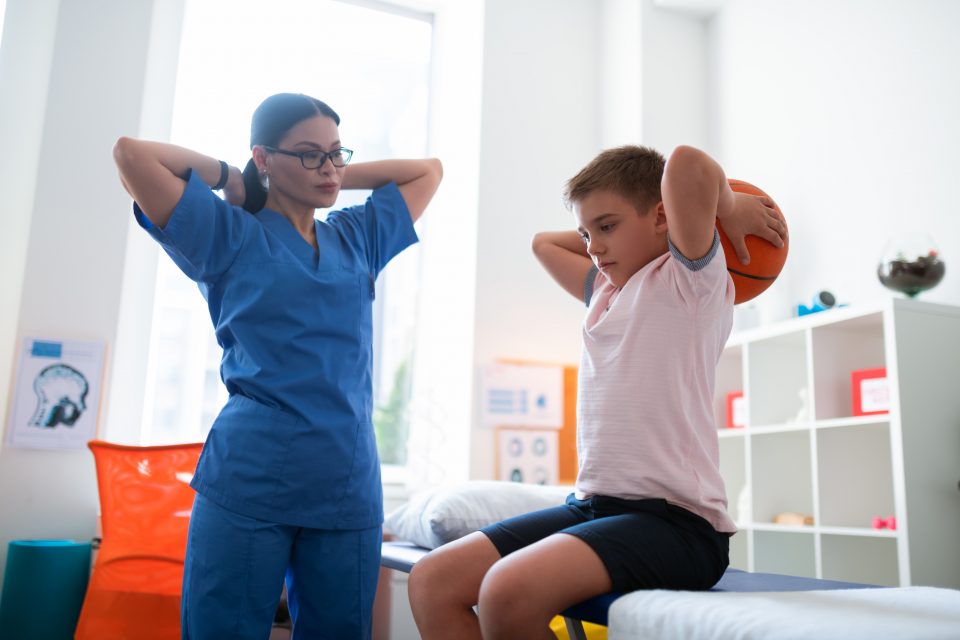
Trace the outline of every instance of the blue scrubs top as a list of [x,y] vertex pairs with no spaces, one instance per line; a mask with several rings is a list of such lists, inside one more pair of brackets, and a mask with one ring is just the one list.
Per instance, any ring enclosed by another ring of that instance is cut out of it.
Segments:
[[191,486],[212,501],[239,514],[274,522],[323,529],[362,529],[382,524],[383,506],[379,461],[372,421],[372,308],[375,278],[391,258],[417,240],[408,209],[395,183],[375,190],[365,204],[329,213],[327,221],[315,221],[319,252],[305,241],[286,218],[267,208],[254,215],[217,197],[194,172],[164,229],[152,225],[135,203],[135,217],[189,278],[197,282],[206,300],[222,352],[221,376],[231,396],[208,434]]

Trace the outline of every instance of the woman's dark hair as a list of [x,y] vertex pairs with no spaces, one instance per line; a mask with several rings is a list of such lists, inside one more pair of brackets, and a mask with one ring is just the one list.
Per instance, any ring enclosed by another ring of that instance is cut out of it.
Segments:
[[[267,98],[258,106],[252,117],[250,147],[257,145],[277,147],[280,141],[293,126],[306,119],[320,114],[329,117],[339,126],[340,120],[338,114],[322,101],[302,94],[280,93]],[[266,203],[267,193],[262,184],[255,163],[251,157],[243,171],[245,194],[244,209],[253,213],[260,211]]]

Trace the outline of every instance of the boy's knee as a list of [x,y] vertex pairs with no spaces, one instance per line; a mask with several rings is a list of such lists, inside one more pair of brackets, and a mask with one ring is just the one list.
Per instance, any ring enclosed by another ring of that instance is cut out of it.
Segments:
[[408,595],[411,605],[415,606],[429,597],[431,593],[430,585],[436,583],[432,576],[436,573],[432,560],[427,556],[422,559],[415,564],[410,572],[407,585],[408,589]]
[[451,599],[456,591],[453,586],[456,582],[456,573],[452,572],[448,559],[440,555],[427,555],[416,563],[410,573],[408,580],[408,597],[412,606],[425,605]]
[[489,571],[481,583],[478,601],[478,608],[481,618],[490,621],[494,621],[498,624],[510,624],[511,617],[524,617],[527,613],[522,605],[527,599],[524,595],[525,588],[514,572],[502,564],[497,564]]

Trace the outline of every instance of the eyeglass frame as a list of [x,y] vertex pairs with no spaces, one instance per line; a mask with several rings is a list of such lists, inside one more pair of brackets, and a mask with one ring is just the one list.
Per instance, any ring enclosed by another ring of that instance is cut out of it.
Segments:
[[[337,168],[342,168],[347,166],[352,158],[354,150],[343,147],[327,152],[317,149],[298,152],[280,149],[275,147],[265,145],[261,145],[267,152],[280,154],[294,157],[298,157],[303,168],[309,170],[315,170],[321,168],[329,159],[332,165]],[[318,165],[313,167],[308,167],[304,156],[310,154],[320,154],[321,159]],[[339,154],[346,156],[342,165],[338,165],[333,158]]]

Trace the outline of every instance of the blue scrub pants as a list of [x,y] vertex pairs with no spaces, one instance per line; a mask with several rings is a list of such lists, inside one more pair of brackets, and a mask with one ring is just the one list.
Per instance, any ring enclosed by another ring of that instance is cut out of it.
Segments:
[[244,516],[221,507],[197,494],[191,515],[184,573],[181,620],[183,640],[268,639],[279,602],[284,577],[287,585],[288,603],[293,624],[293,639],[367,640],[370,636],[373,603],[378,579],[382,533],[381,527],[359,530],[321,530],[278,524]]

